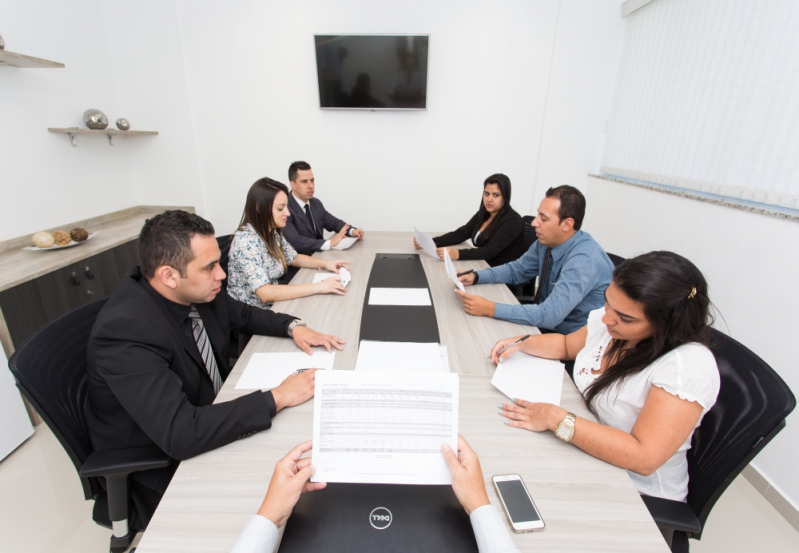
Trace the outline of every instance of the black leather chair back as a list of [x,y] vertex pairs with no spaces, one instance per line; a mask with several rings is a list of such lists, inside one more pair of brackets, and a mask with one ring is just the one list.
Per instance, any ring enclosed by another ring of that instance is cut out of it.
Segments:
[[[228,235],[216,237],[221,254],[220,261],[220,266],[226,274],[228,273],[229,259],[229,253],[232,240],[234,235]],[[222,284],[222,292],[226,292],[228,279],[226,277]]]
[[608,253],[607,254],[614,266],[614,268],[618,267],[621,263],[625,261],[626,259],[620,256],[614,254]]
[[[785,425],[785,419],[796,405],[795,397],[781,377],[759,357],[740,343],[719,331],[713,330],[713,343],[710,347],[716,359],[721,379],[720,392],[716,403],[703,419],[692,440],[692,447],[687,453],[689,469],[689,492],[687,500],[703,527],[714,504],[734,479]],[[701,532],[692,536],[698,540],[701,536]]]
[[[86,413],[88,405],[87,366],[87,347],[92,327],[100,311],[109,298],[103,298],[75,309],[53,320],[22,343],[9,360],[9,366],[17,381],[17,386],[52,431],[66,451],[78,471],[93,449],[87,428]],[[96,478],[81,478],[86,499],[94,499],[102,489]]]
[[527,249],[537,240],[535,229],[530,225],[536,216],[528,215],[522,217],[524,225],[524,242]]

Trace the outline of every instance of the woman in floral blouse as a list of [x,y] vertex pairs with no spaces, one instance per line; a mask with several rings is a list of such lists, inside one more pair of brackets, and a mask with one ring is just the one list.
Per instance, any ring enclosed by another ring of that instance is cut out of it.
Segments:
[[234,235],[229,254],[228,281],[228,294],[235,299],[257,307],[267,308],[272,302],[328,293],[343,295],[346,289],[337,275],[317,283],[296,285],[279,285],[278,280],[286,271],[289,265],[295,267],[327,270],[336,273],[351,262],[340,260],[323,260],[300,254],[284,239],[282,232],[290,215],[288,205],[288,188],[283,184],[265,177],[255,182],[249,190],[240,226]]

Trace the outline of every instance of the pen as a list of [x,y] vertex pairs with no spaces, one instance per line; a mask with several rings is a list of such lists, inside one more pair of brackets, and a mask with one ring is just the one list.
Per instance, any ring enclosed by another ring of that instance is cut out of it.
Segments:
[[474,273],[474,269],[473,269],[457,273],[457,275],[458,277],[466,275],[472,273]]
[[[499,355],[507,350],[512,347],[519,344],[531,336],[529,335],[525,335],[518,340],[502,348],[498,351],[496,355]],[[490,355],[487,359],[491,359]]]

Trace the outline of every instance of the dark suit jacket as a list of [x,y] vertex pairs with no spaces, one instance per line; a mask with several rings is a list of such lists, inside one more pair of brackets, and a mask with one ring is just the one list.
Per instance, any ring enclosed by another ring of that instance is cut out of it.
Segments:
[[[263,392],[257,391],[234,400],[212,405],[215,398],[213,386],[194,340],[183,332],[159,294],[144,281],[139,269],[135,268],[126,275],[100,313],[92,330],[88,350],[88,377],[89,407],[87,414],[90,437],[96,451],[155,444],[175,460],[183,460],[222,446],[252,433],[271,427],[270,409],[275,407]],[[221,377],[225,379],[230,372],[228,361],[231,328],[253,334],[285,336],[288,324],[294,317],[252,307],[237,301],[222,291],[210,303],[196,304],[211,342]],[[133,473],[131,490],[137,483],[162,495],[174,471],[174,467]]]
[[321,201],[316,198],[311,198],[309,202],[311,212],[317,227],[316,233],[307,218],[306,214],[292,194],[290,194],[288,203],[290,214],[286,226],[283,230],[283,234],[287,241],[300,253],[311,256],[315,251],[320,251],[324,243],[323,230],[338,232],[344,227],[346,223],[330,214],[324,207]]
[[[460,249],[459,260],[484,260],[492,267],[508,263],[517,259],[527,251],[524,239],[524,224],[520,215],[514,209],[509,209],[496,223],[495,231],[490,239],[486,236],[492,229],[487,228],[488,233],[481,233],[473,249]],[[474,239],[482,224],[478,212],[465,225],[453,231],[434,238],[437,247],[442,247],[456,245],[470,239]]]

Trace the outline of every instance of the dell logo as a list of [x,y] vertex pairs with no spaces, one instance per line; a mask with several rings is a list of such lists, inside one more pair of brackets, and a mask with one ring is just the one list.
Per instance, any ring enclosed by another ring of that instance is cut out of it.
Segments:
[[382,507],[377,507],[370,513],[369,520],[370,524],[376,529],[381,530],[387,528],[391,523],[393,519],[392,513],[386,508]]

